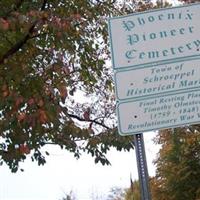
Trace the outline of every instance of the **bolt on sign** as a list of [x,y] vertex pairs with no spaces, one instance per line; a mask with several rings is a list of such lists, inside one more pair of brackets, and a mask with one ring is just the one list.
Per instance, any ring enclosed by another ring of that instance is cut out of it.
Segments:
[[200,4],[188,4],[190,5],[162,9],[136,13],[125,16],[116,17],[109,19],[109,30],[111,46],[112,59],[113,69],[138,68],[143,67],[146,65],[157,65],[161,63],[170,63],[175,61],[173,60],[186,60],[192,57],[200,56]]

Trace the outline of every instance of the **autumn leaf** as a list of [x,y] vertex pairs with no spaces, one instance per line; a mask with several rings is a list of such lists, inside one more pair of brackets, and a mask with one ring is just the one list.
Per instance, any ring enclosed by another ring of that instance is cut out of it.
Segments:
[[22,102],[23,104],[23,97],[21,95],[20,97],[17,97],[15,104],[17,108]]
[[47,123],[48,119],[48,118],[46,114],[45,110],[39,109],[38,112],[39,117],[39,121],[42,125],[43,124]]
[[68,95],[67,89],[66,86],[62,85],[59,89],[61,99],[64,104],[66,98]]
[[2,18],[0,18],[0,29],[1,29],[5,31],[9,29],[9,24],[8,20],[6,20]]
[[81,15],[79,14],[75,14],[71,15],[72,18],[76,20],[80,20],[81,19]]
[[9,96],[9,91],[7,90],[5,91],[3,91],[2,96],[5,97]]
[[4,98],[8,96],[9,96],[9,90],[7,85],[5,83],[2,87],[2,95]]
[[24,120],[26,117],[26,113],[22,112],[23,113],[19,113],[17,116],[18,122],[20,122],[24,121]]
[[44,105],[44,101],[41,99],[40,99],[37,104],[39,107],[43,107]]
[[35,102],[34,98],[30,98],[28,101],[28,105],[30,106],[34,104]]
[[56,35],[59,39],[60,38],[62,37],[62,32],[57,32]]
[[4,91],[8,90],[8,87],[5,83],[2,87],[2,91]]
[[65,75],[69,75],[70,73],[70,71],[68,67],[67,66],[63,66],[63,73],[64,71]]
[[90,113],[87,111],[85,111],[83,115],[84,119],[87,121],[91,120],[90,119]]
[[[39,164],[44,162],[44,155],[39,151],[40,147],[50,143],[57,145],[73,153],[77,157],[81,156],[81,152],[87,152],[93,156],[95,152],[100,152],[105,156],[98,145],[94,147],[87,147],[77,141],[87,141],[91,136],[98,133],[100,142],[109,146],[113,146],[120,150],[133,148],[128,139],[121,140],[121,137],[117,136],[115,128],[116,124],[115,119],[114,104],[111,100],[114,92],[108,90],[107,80],[111,80],[111,66],[105,62],[110,56],[108,46],[108,36],[107,25],[104,19],[116,14],[119,11],[123,13],[126,9],[122,10],[120,5],[116,2],[106,1],[83,1],[79,0],[53,1],[18,1],[1,0],[0,3],[0,50],[0,141],[0,157],[10,168],[14,173],[22,160],[22,156],[17,155],[14,146],[19,144],[21,141],[25,142],[21,146],[21,152],[25,154],[29,152],[25,144],[31,144],[31,148],[34,152],[32,156]],[[8,149],[9,161],[4,152],[4,148]],[[112,122],[107,127],[103,122],[107,120]],[[135,2],[129,11],[133,13],[135,6]],[[99,119],[90,124],[91,118]],[[76,98],[80,91],[81,95]]]
[[29,154],[30,152],[30,151],[29,147],[25,144],[20,144],[19,149],[20,153],[23,154]]

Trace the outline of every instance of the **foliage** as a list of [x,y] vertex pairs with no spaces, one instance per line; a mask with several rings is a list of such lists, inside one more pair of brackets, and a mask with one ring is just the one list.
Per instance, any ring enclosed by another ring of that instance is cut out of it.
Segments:
[[141,199],[140,192],[140,187],[139,180],[132,181],[132,179],[130,179],[130,188],[124,188],[126,189],[114,187],[110,190],[110,193],[106,199],[109,200],[139,200]]
[[90,0],[78,0],[74,1],[68,0],[1,0],[0,5],[0,89],[0,163],[6,163],[10,168],[12,172],[16,172],[21,161],[25,160],[28,154],[42,166],[45,162],[45,156],[41,152],[41,147],[47,144],[56,144],[73,153],[77,159],[83,151],[95,157],[95,161],[104,164],[110,164],[105,155],[112,146],[120,150],[129,150],[133,147],[130,141],[130,137],[119,137],[116,129],[115,104],[111,68],[109,63],[110,57],[108,49],[108,40],[106,18],[115,15],[131,12],[139,7],[139,2],[124,1],[120,4],[113,0],[104,0],[100,1]]
[[110,200],[123,200],[124,198],[125,192],[122,188],[114,187],[112,188],[111,189],[107,198],[105,199]]
[[33,161],[37,161],[39,165],[45,164],[45,157],[48,153],[42,154],[41,147],[48,144],[55,144],[73,153],[78,159],[83,151],[95,157],[95,163],[110,164],[105,155],[111,147],[121,150],[130,150],[134,146],[130,143],[132,137],[119,137],[116,127],[115,100],[113,88],[112,71],[109,63],[110,59],[106,18],[115,15],[119,15],[141,10],[152,7],[151,1],[138,1],[126,0],[122,1],[110,0],[31,0],[0,0],[0,8],[0,120],[0,164],[6,163],[13,173],[18,170],[20,162],[25,160],[29,153]]
[[[196,200],[200,200],[200,182],[198,177],[200,176],[200,129],[199,125],[195,125],[184,128],[179,128],[172,130],[171,129],[160,131],[158,135],[155,138],[155,143],[161,145],[161,148],[159,152],[155,161],[156,171],[156,176],[151,178],[150,179],[150,187],[152,199],[157,200]],[[139,181],[135,181],[131,183],[131,187],[125,190],[125,200],[140,200],[140,196]]]
[[76,199],[75,195],[73,191],[70,191],[69,194],[65,194],[65,198],[64,196],[61,200],[76,200]]
[[198,200],[200,197],[200,182],[198,178],[200,175],[200,137],[199,126],[194,126],[187,128],[180,128],[174,129],[174,133],[170,130],[160,131],[160,134],[157,136],[156,141],[157,143],[162,145],[162,148],[160,149],[158,157],[155,162],[156,166],[156,176],[154,180],[153,195],[154,199],[165,200],[185,200],[183,199],[192,200]]
[[137,180],[133,182],[131,180],[131,187],[125,190],[125,200],[139,200],[141,199],[140,192],[140,185],[138,180]]

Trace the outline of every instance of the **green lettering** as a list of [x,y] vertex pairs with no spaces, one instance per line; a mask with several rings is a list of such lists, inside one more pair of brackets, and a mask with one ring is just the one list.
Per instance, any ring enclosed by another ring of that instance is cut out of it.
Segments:
[[181,46],[179,47],[178,48],[179,52],[182,53],[184,52],[184,48],[185,47]]
[[175,31],[174,29],[170,31],[171,35],[174,36],[176,35],[176,29]]
[[168,54],[167,55],[168,51],[169,50],[163,50],[162,54],[163,52],[163,56],[167,56]]
[[180,28],[182,29],[179,29],[180,34],[184,34],[185,29],[184,28]]
[[152,52],[148,52],[148,58],[158,58],[159,56],[159,52],[157,51],[150,51]]
[[146,54],[143,52],[142,51],[139,55],[139,58],[142,59],[143,59]]

